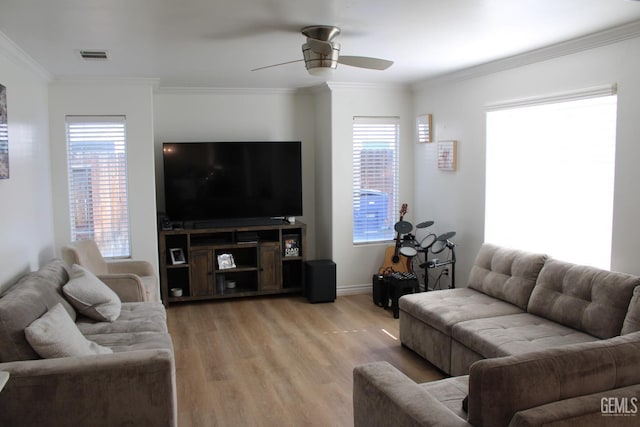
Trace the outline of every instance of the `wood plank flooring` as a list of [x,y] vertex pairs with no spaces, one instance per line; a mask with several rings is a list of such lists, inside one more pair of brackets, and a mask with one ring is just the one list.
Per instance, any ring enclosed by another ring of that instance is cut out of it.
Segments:
[[352,369],[359,364],[383,360],[389,362],[417,382],[425,382],[443,378],[442,373],[411,351],[401,346],[398,337],[399,320],[393,319],[391,311],[375,306],[370,295],[339,296],[334,303],[309,304],[303,297],[294,296],[218,301],[173,305],[168,308],[168,325],[175,347],[179,421],[179,427],[220,426],[353,426],[352,395]]

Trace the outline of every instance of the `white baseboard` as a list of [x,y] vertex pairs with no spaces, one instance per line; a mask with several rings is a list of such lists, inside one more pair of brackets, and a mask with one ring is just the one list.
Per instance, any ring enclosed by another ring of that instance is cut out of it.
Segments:
[[361,285],[352,285],[340,286],[336,288],[337,296],[346,295],[367,294],[372,292],[372,284],[363,284]]

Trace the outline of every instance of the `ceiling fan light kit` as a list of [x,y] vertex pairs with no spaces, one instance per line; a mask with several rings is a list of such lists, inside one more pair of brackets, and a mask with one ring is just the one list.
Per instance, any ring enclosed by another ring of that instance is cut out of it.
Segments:
[[302,50],[306,68],[310,75],[323,76],[332,74],[337,67],[340,50],[340,44],[332,41],[331,46],[331,51],[327,54],[320,53],[313,50],[309,43],[302,44]]
[[[340,34],[340,28],[335,26],[319,25],[303,27],[300,32],[307,38],[306,43],[302,44],[303,59],[307,70],[311,75],[323,77],[328,77],[334,72],[338,64],[342,64],[354,67],[375,70],[384,70],[390,67],[394,63],[392,61],[376,58],[360,56],[344,56],[340,57],[340,44],[332,40]],[[299,61],[290,61],[258,68],[251,70],[256,71],[292,63]]]
[[301,33],[307,37],[307,42],[302,45],[303,57],[305,62],[305,66],[310,75],[325,77],[331,75],[337,67],[340,50],[340,44],[332,40],[340,34],[340,28],[333,26],[314,25],[302,28]]

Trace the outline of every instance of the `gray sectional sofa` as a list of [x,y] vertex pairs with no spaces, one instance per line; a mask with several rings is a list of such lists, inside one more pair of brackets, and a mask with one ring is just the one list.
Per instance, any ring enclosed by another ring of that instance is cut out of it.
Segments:
[[600,340],[639,330],[632,313],[627,317],[634,292],[640,285],[640,277],[583,266],[548,258],[544,255],[530,253],[486,244],[481,247],[471,271],[467,288],[406,295],[400,299],[400,339],[403,345],[415,351],[446,373],[456,376],[467,374],[472,363],[478,360],[519,354],[571,344]]
[[[63,294],[62,288],[69,280],[70,267],[60,260],[54,260],[39,270],[25,275],[0,296],[0,371],[10,372],[10,378],[0,396],[0,426],[113,426],[118,425],[177,426],[177,409],[174,355],[172,341],[167,329],[165,309],[160,302],[122,302],[119,316],[112,322],[96,321],[79,314]],[[80,332],[79,336],[108,350],[109,354],[86,355],[70,357],[42,358],[25,335],[25,329],[61,305]],[[126,295],[121,295],[122,301],[127,301]]]
[[[405,295],[400,300],[400,341],[453,378],[426,384],[416,384],[387,363],[378,363],[359,367],[354,370],[354,416],[356,425],[468,425],[481,426],[586,425],[607,425],[612,419],[603,414],[602,399],[620,399],[632,411],[640,402],[640,277],[567,263],[536,254],[485,244],[479,251],[471,271],[467,288]],[[622,425],[640,423],[640,413],[614,419]],[[389,414],[384,424],[370,421],[385,412]],[[462,410],[462,400],[468,396],[468,413]]]

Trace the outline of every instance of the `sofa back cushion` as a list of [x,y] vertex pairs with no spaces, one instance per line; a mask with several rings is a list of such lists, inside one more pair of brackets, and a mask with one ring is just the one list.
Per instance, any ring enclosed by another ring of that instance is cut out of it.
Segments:
[[69,314],[73,320],[77,319],[75,311],[62,295],[61,287],[69,278],[66,264],[60,260],[54,260],[36,272],[30,273],[24,276],[5,293],[0,299],[0,362],[35,359],[40,358],[27,341],[24,332],[25,328],[57,304],[60,303]]
[[630,303],[624,320],[622,329],[621,333],[622,335],[638,331],[640,331],[640,286],[634,289],[633,295]]
[[501,247],[496,245],[485,243],[480,249],[470,273],[468,287],[515,305],[526,311],[529,299],[537,278],[546,260],[546,255],[533,253]]
[[609,338],[620,334],[635,286],[640,285],[640,277],[603,270],[593,267],[579,265],[557,260],[548,260],[541,271],[529,302],[528,312],[603,339]]
[[[605,340],[576,344],[513,356],[481,360],[473,364],[470,369],[468,410],[469,422],[476,427],[508,425],[516,412],[536,407],[553,402],[629,386],[640,382],[640,332]],[[600,411],[599,400],[591,411]]]

